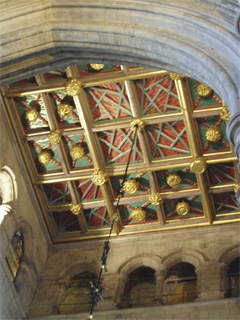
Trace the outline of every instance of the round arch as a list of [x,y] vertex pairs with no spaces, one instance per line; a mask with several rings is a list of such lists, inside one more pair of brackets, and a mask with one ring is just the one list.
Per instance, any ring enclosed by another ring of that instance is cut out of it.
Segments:
[[240,257],[240,247],[239,245],[235,245],[235,246],[229,248],[225,250],[217,257],[217,261],[224,264],[224,265],[229,266],[230,263],[235,259],[239,257]]
[[[185,1],[170,0],[166,2],[145,0],[136,2],[126,1],[117,2],[113,0],[97,1],[86,0],[82,1],[72,0],[67,4],[50,0],[40,1],[32,1],[30,7],[28,2],[24,0],[22,6],[8,5],[3,12],[4,27],[2,64],[4,68],[2,79],[3,83],[11,82],[18,79],[59,67],[90,60],[105,63],[114,63],[165,69],[195,78],[211,86],[226,102],[232,114],[239,112],[239,76],[240,71],[239,54],[239,30],[233,25],[237,18],[238,12],[236,4],[228,2],[228,9],[217,0],[203,1],[197,2],[193,0]],[[18,23],[12,24],[12,17],[17,17]],[[12,11],[9,19],[8,10]]]

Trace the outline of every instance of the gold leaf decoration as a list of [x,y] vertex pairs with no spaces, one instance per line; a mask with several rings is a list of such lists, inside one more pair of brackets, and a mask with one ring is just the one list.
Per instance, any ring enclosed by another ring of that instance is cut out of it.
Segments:
[[221,110],[220,113],[220,115],[221,119],[226,121],[230,120],[231,116],[229,109],[228,110],[227,106],[224,105]]
[[212,89],[208,86],[202,83],[200,83],[197,87],[197,92],[199,96],[204,97],[209,97],[207,96],[211,95],[212,91]]
[[72,114],[73,110],[73,106],[68,102],[61,102],[58,107],[57,111],[60,117],[70,116]]
[[190,207],[188,203],[183,201],[182,202],[178,202],[176,208],[176,210],[178,214],[183,216],[187,214],[190,210]]
[[73,146],[70,150],[70,156],[75,160],[82,158],[84,155],[84,147],[83,149],[80,145],[77,145]]
[[90,64],[90,67],[95,70],[98,71],[102,70],[104,68],[104,64]]
[[145,221],[146,217],[146,213],[143,209],[142,207],[137,207],[132,211],[131,216],[134,220],[138,222]]
[[77,203],[79,204],[72,204],[70,208],[71,212],[75,215],[79,215],[81,213],[82,209],[82,203]]
[[193,173],[198,174],[203,173],[206,169],[206,161],[204,159],[200,157],[197,157],[193,159],[190,163],[190,169]]
[[51,159],[51,154],[49,150],[43,150],[39,153],[38,158],[39,162],[42,164],[47,164]]
[[157,194],[152,194],[149,196],[149,200],[152,205],[156,206],[161,204],[162,202],[163,204],[163,201],[161,193],[155,193]]
[[180,79],[184,78],[184,76],[180,74],[170,72],[169,75],[170,78],[174,80],[182,80]]
[[128,193],[133,194],[138,191],[139,186],[139,182],[136,181],[136,179],[130,179],[126,181],[125,181],[123,185],[123,190]]
[[178,174],[174,173],[172,174],[170,174],[167,178],[167,183],[170,187],[174,188],[178,187],[181,183],[182,180]]
[[107,180],[108,178],[107,174],[102,170],[98,169],[96,170],[95,170],[92,176],[92,181],[94,184],[99,186],[104,184]]
[[26,112],[26,117],[29,122],[33,122],[37,120],[35,119],[37,119],[39,114],[37,110],[35,109],[28,109]]
[[216,127],[212,125],[212,126],[207,129],[206,133],[206,137],[208,141],[215,142],[219,141],[221,138],[221,133],[222,135],[220,128]]
[[240,186],[239,184],[236,184],[234,187],[234,192],[237,193]]
[[49,143],[55,144],[59,143],[61,141],[61,137],[60,130],[54,130],[56,131],[51,131],[48,135],[48,140],[51,142]]
[[133,131],[142,131],[144,127],[145,127],[144,122],[141,118],[137,118],[133,119],[130,123],[131,129]]
[[68,78],[68,80],[65,84],[65,88],[68,95],[74,97],[72,96],[76,96],[79,95],[81,91],[83,86],[80,80],[77,80],[72,78]]

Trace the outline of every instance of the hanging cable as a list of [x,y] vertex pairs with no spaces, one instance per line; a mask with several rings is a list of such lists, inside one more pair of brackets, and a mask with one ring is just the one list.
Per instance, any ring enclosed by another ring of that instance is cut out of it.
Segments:
[[134,132],[133,142],[131,147],[127,164],[125,171],[123,180],[118,193],[117,196],[118,197],[116,207],[116,211],[112,217],[111,222],[111,226],[109,234],[107,239],[104,244],[103,252],[101,258],[101,268],[98,277],[92,282],[90,282],[90,313],[88,317],[88,319],[92,319],[93,317],[93,312],[94,308],[102,297],[102,294],[103,296],[105,290],[105,286],[103,284],[103,280],[104,280],[102,276],[103,270],[105,268],[107,260],[108,255],[110,248],[109,244],[111,240],[111,236],[114,224],[114,222],[118,220],[117,212],[119,205],[120,200],[123,196],[124,192],[123,187],[125,180],[126,182],[128,168],[131,160],[131,157],[134,146],[136,143],[137,133],[138,129],[137,131],[138,126],[136,124],[136,129]]

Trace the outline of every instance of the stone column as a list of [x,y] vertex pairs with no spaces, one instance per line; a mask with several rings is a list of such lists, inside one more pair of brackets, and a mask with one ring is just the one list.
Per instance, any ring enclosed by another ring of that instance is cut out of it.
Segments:
[[126,285],[129,280],[129,278],[127,276],[123,275],[118,279],[117,292],[116,290],[115,300],[114,298],[115,302],[115,306],[120,307],[122,300],[124,292]]
[[225,282],[226,277],[227,267],[225,264],[221,264],[216,262],[210,262],[196,269],[197,278],[198,280],[197,284],[198,288],[198,297],[195,301],[200,301],[217,300],[225,297],[226,287],[226,280]]
[[[234,148],[235,153],[239,160],[240,160],[240,112],[239,112],[237,113],[236,113],[232,116],[227,125],[227,134],[230,141]],[[236,197],[239,208],[240,208],[240,189],[239,187],[236,193]],[[238,164],[238,169],[240,173],[240,161]]]
[[163,304],[162,303],[163,288],[164,282],[165,280],[167,275],[167,271],[163,270],[165,271],[157,272],[155,274],[155,298],[153,302],[153,304],[159,305]]
[[63,295],[68,286],[69,281],[60,280],[56,285],[56,294],[54,304],[52,306],[52,313],[55,314],[59,314],[59,311],[60,305],[62,301]]

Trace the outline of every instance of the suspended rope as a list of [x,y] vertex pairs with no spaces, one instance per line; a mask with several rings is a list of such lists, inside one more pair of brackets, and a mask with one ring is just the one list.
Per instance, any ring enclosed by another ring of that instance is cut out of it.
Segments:
[[117,196],[116,212],[114,214],[111,218],[111,226],[109,234],[107,239],[104,244],[103,252],[101,258],[101,268],[98,277],[92,282],[90,282],[90,313],[88,317],[88,319],[92,319],[93,318],[93,314],[94,308],[102,297],[102,294],[103,296],[105,290],[105,286],[103,284],[103,280],[104,280],[102,276],[103,270],[105,268],[107,260],[108,255],[110,248],[109,244],[111,240],[111,236],[114,224],[114,222],[118,220],[117,210],[118,210],[120,200],[123,196],[124,192],[123,187],[125,180],[126,182],[128,168],[131,160],[131,157],[134,146],[136,142],[137,134],[137,123],[136,125],[136,129],[134,132],[134,136],[127,164],[125,171],[123,180],[118,193]]

